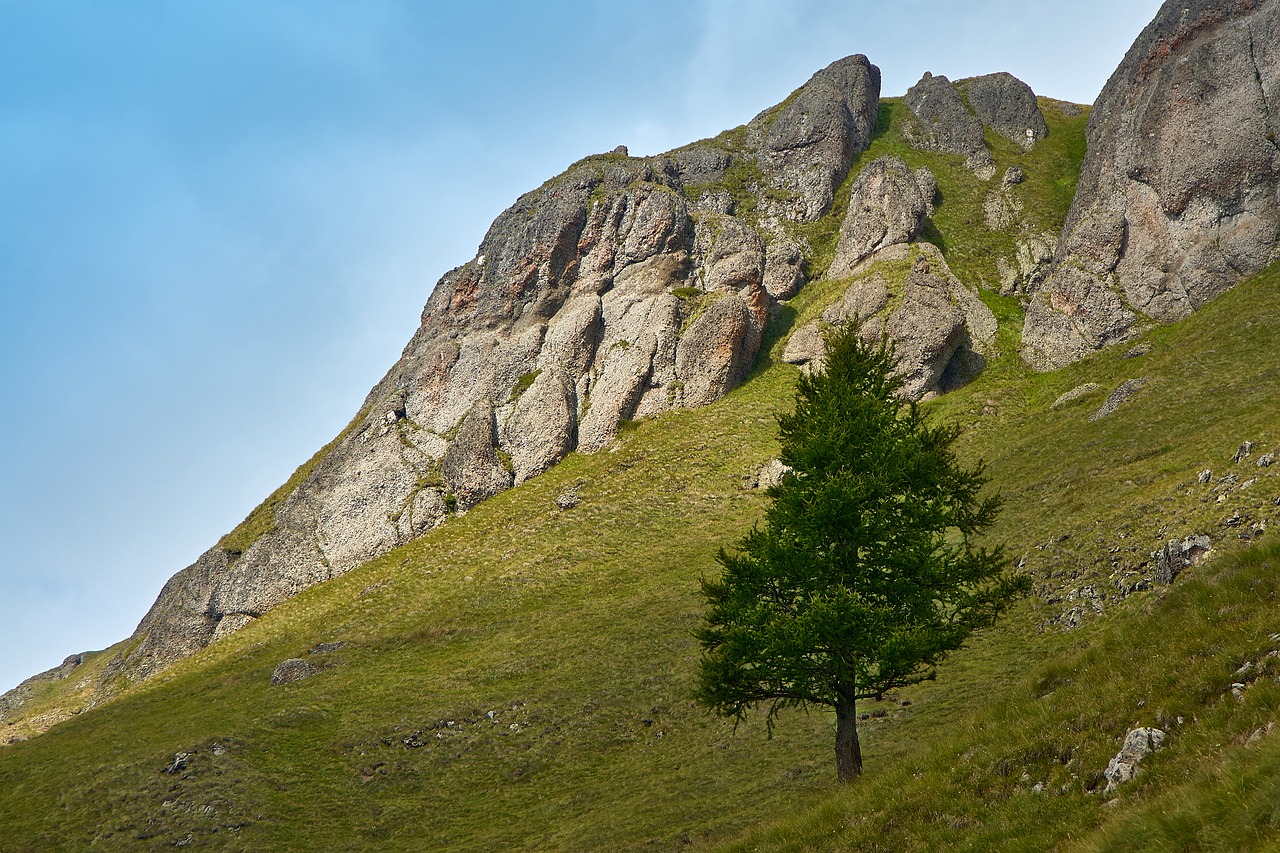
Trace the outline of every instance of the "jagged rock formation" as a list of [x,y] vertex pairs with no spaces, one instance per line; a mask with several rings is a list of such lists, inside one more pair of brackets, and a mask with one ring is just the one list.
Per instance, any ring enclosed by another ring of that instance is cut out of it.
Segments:
[[1246,0],[1229,4],[1207,0],[1166,2],[1126,55],[1097,100],[1088,124],[1088,146],[1077,193],[1060,241],[1052,276],[1033,295],[1024,330],[1024,356],[1036,369],[1054,369],[1109,344],[1129,339],[1148,325],[1180,319],[1277,258],[1277,238],[1280,233],[1280,153],[1277,149],[1277,89],[1280,85],[1280,1]]
[[972,78],[953,84],[947,77],[926,72],[918,83],[908,90],[904,100],[915,118],[904,125],[904,133],[913,147],[922,150],[933,150],[960,155],[966,158],[966,166],[985,181],[995,176],[994,162],[984,140],[984,126],[1011,139],[1029,150],[1049,132],[1033,92],[1025,83],[1005,72]]
[[994,175],[995,170],[990,153],[985,146],[982,121],[967,107],[959,90],[944,76],[926,72],[918,83],[909,89],[903,100],[917,119],[904,125],[904,133],[913,147],[922,150],[933,150],[960,155],[966,157],[966,166],[986,180]]
[[849,276],[869,257],[879,250],[895,245],[911,242],[917,237],[925,219],[933,213],[933,203],[937,190],[937,181],[926,168],[913,172],[898,157],[881,157],[865,167],[853,184],[847,211],[828,276],[834,279]]
[[242,626],[308,586],[336,576],[430,530],[445,518],[546,470],[572,450],[593,452],[609,446],[624,420],[712,402],[743,380],[755,359],[771,300],[790,296],[802,285],[807,246],[786,234],[786,224],[816,220],[827,212],[854,156],[867,148],[877,115],[880,75],[864,56],[852,56],[821,70],[780,107],[765,111],[739,130],[653,158],[630,158],[623,149],[585,160],[523,197],[495,220],[473,260],[447,273],[435,287],[402,357],[370,393],[355,423],[270,512],[266,529],[242,548],[217,545],[171,579],[136,631],[129,648],[107,668],[102,684],[147,676]]
[[[997,329],[995,317],[974,291],[957,281],[935,245],[914,242],[932,210],[937,181],[925,168],[914,173],[896,156],[873,160],[855,180],[831,268],[831,278],[854,278],[839,301],[824,311],[822,322],[835,327],[856,320],[862,323],[862,335],[873,341],[887,335],[898,353],[906,396],[920,400],[959,387],[974,377],[986,362],[982,354],[990,346]],[[817,320],[794,331],[782,356],[789,363],[819,366],[824,354],[821,325]]]

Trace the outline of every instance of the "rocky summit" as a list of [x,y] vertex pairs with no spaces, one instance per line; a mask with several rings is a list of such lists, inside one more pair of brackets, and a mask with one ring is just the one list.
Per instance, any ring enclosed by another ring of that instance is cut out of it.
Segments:
[[[1280,435],[1276,428],[1280,214],[1272,113],[1280,0],[1165,3],[1090,109],[1040,96],[1006,72],[959,80],[928,72],[902,97],[880,98],[880,71],[860,54],[833,63],[744,125],[660,155],[633,158],[625,147],[585,158],[520,198],[494,222],[473,256],[434,285],[414,336],[346,428],[230,532],[169,581],[132,636],[107,650],[76,655],[0,697],[0,849],[686,849],[693,847],[844,849],[1259,849],[1277,844],[1280,552]],[[702,579],[716,571],[716,553],[758,524],[790,469],[779,460],[777,426],[804,372],[823,368],[826,332],[849,324],[896,349],[905,398],[954,435],[956,457],[981,467],[1005,502],[990,534],[1035,592],[924,683],[859,701],[869,774],[838,794],[830,788],[830,716],[775,708],[736,722],[706,716],[695,704]]]
[[[445,274],[430,293],[417,331],[346,429],[232,532],[171,578],[128,642],[99,677],[95,703],[246,626],[288,598],[419,537],[452,516],[542,473],[571,453],[604,451],[626,422],[714,402],[747,378],[770,320],[812,281],[835,282],[837,298],[816,318],[791,331],[781,358],[810,370],[823,364],[823,328],[859,321],[865,336],[893,341],[910,398],[929,399],[968,384],[998,352],[998,322],[983,291],[1022,298],[1027,308],[1020,353],[1036,369],[1055,368],[1154,324],[1182,317],[1277,257],[1279,177],[1273,115],[1280,0],[1236,3],[1166,3],[1112,76],[1089,117],[1087,154],[1062,235],[1035,226],[1020,194],[1029,174],[1016,163],[998,174],[993,144],[1031,153],[1050,136],[1041,103],[1079,114],[1079,108],[1042,99],[1007,72],[956,81],[927,72],[887,114],[880,98],[880,70],[860,54],[821,69],[787,99],[737,129],[657,156],[631,157],[625,147],[586,158],[519,199],[494,222],[471,260]],[[897,131],[910,149],[956,160],[982,193],[981,227],[1011,239],[1012,250],[992,259],[999,281],[955,272],[932,220],[944,199],[935,174],[892,153],[866,154],[894,108],[900,110]]]

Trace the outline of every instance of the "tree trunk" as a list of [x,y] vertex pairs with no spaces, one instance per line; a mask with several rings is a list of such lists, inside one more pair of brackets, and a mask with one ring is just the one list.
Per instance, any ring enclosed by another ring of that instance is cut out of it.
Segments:
[[857,722],[855,700],[842,698],[837,700],[835,708],[837,719],[836,748],[836,759],[838,782],[843,783],[852,782],[860,776],[862,771],[862,759],[856,726]]

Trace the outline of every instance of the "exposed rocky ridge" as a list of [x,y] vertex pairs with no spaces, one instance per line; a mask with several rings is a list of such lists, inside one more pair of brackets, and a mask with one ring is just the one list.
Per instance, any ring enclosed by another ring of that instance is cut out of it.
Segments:
[[1262,0],[1173,2],[1169,0],[1136,41],[1097,99],[1088,124],[1088,146],[1077,193],[1059,243],[1053,274],[1033,294],[1024,330],[1024,356],[1039,370],[1059,367],[1109,344],[1129,339],[1151,324],[1180,319],[1277,258],[1277,237],[1280,232],[1280,154],[1277,150],[1277,88],[1280,84],[1280,1]]
[[253,620],[300,590],[349,570],[431,529],[447,517],[544,471],[571,451],[596,452],[612,443],[621,421],[714,401],[743,380],[755,359],[771,300],[792,295],[803,282],[807,245],[789,236],[787,224],[813,221],[826,214],[854,156],[868,146],[878,111],[880,71],[860,55],[828,65],[779,107],[763,112],[740,130],[652,158],[630,158],[623,149],[587,159],[521,198],[492,224],[473,260],[447,273],[435,287],[401,359],[371,391],[356,423],[275,508],[269,529],[239,552],[217,545],[169,581],[123,653],[106,669],[104,689],[125,678],[144,678]]
[[[879,70],[860,55],[822,69],[788,99],[734,131],[656,157],[632,158],[624,148],[587,158],[521,198],[494,221],[473,259],[443,276],[425,305],[419,327],[398,361],[369,394],[355,423],[264,512],[271,517],[232,547],[224,540],[170,580],[124,650],[104,671],[99,700],[128,680],[145,678],[250,622],[301,590],[346,572],[432,529],[448,517],[543,472],[571,451],[596,452],[612,444],[621,422],[715,401],[747,377],[774,305],[802,287],[813,251],[804,227],[828,214],[856,155],[868,147],[878,113]],[[869,164],[854,183],[830,273],[853,281],[831,323],[866,317],[867,335],[888,335],[898,347],[908,395],[920,399],[960,386],[980,371],[997,326],[975,292],[957,280],[934,245],[915,242],[932,209],[937,184],[928,170],[913,171],[889,157]],[[1008,104],[986,104],[995,119],[1024,109],[1017,91]],[[1006,77],[993,74],[992,102],[1006,97]],[[796,336],[819,341],[817,328]],[[893,283],[876,283],[891,268]]]
[[63,680],[69,677],[84,662],[84,654],[74,654],[65,658],[60,665],[26,679],[16,687],[0,695],[0,723],[4,722],[11,716],[17,713],[32,697],[37,689],[43,685]]

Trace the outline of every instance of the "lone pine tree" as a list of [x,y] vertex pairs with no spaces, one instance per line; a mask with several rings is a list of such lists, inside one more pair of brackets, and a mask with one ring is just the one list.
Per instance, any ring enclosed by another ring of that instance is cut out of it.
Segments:
[[763,525],[754,527],[738,544],[736,554],[720,550],[721,578],[702,583],[710,607],[698,636],[704,649],[697,697],[717,713],[741,719],[754,706],[767,703],[770,731],[778,711],[793,706],[829,706],[836,712],[836,775],[844,783],[861,775],[862,761],[856,725],[856,702],[934,677],[936,664],[978,628],[989,625],[1029,584],[1029,578],[1011,573],[1001,550],[976,546],[974,538],[994,522],[1000,498],[980,494],[987,481],[982,463],[965,469],[950,449],[959,432],[955,426],[930,425],[914,403],[903,403],[891,348],[863,343],[856,328],[828,333],[826,370],[799,379],[794,413],[780,417],[781,461],[794,469],[769,491],[772,501]]

